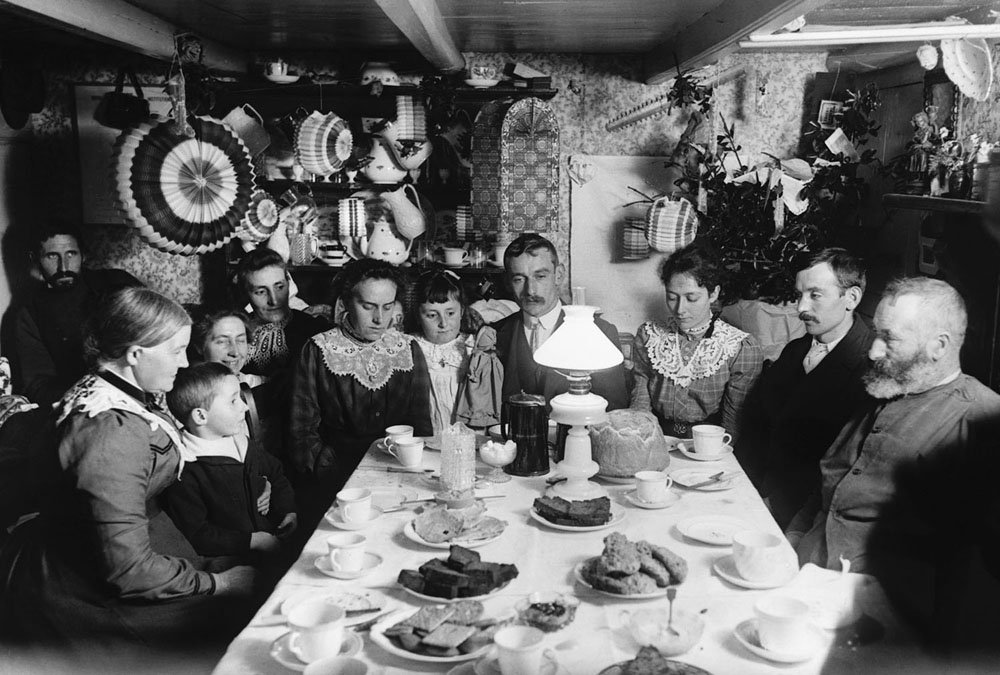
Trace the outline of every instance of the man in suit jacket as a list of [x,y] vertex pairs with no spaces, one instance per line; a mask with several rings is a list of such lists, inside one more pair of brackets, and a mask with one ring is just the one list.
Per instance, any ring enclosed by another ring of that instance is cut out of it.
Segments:
[[866,281],[864,263],[844,249],[830,248],[818,253],[796,276],[799,318],[806,324],[807,334],[788,343],[775,363],[764,372],[757,389],[748,419],[756,428],[755,439],[745,463],[767,499],[776,521],[784,528],[813,491],[819,488],[819,461],[851,415],[866,399],[862,377],[868,365],[868,351],[873,341],[873,331],[854,313],[864,293]]
[[[503,400],[519,392],[544,395],[547,401],[568,389],[567,379],[552,369],[535,364],[533,353],[563,322],[563,313],[558,291],[566,274],[554,246],[548,239],[536,234],[523,234],[510,243],[504,254],[506,279],[521,310],[495,324],[497,332],[497,350],[504,367]],[[608,400],[608,410],[629,407],[623,367],[619,365],[614,368],[592,373],[592,391]],[[618,347],[619,343],[617,328],[598,317],[594,321],[604,334]]]

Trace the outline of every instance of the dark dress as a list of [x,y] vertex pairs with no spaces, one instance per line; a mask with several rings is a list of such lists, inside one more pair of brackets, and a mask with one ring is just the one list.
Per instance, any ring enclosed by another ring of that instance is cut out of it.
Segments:
[[142,391],[108,372],[84,377],[61,401],[58,455],[61,474],[56,493],[41,516],[17,528],[6,545],[2,610],[5,625],[15,627],[22,637],[33,643],[80,645],[121,642],[154,646],[229,639],[250,617],[245,601],[212,597],[216,585],[211,575],[198,569],[193,559],[163,554],[164,547],[183,541],[164,512],[158,509],[155,498],[176,479],[180,462],[179,437],[171,421]]

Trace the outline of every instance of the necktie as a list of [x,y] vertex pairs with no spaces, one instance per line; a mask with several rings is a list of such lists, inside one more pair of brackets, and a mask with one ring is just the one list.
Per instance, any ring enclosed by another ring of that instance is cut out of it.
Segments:
[[812,345],[803,362],[803,367],[806,373],[810,373],[820,362],[824,357],[828,351],[828,345],[814,340]]
[[537,317],[529,316],[525,318],[525,324],[529,330],[529,344],[533,354],[540,347],[542,339],[542,330],[540,321]]

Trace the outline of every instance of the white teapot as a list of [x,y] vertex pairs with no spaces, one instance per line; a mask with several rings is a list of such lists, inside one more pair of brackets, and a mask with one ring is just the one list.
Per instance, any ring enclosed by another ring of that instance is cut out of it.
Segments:
[[373,225],[372,233],[366,242],[362,241],[361,248],[366,257],[384,260],[392,264],[397,265],[405,261],[408,257],[412,241],[398,234],[393,227],[385,218],[381,216]]
[[409,173],[395,161],[393,154],[387,148],[387,141],[380,136],[374,136],[371,149],[368,154],[369,162],[361,169],[361,173],[372,182],[378,184],[392,184],[401,182]]

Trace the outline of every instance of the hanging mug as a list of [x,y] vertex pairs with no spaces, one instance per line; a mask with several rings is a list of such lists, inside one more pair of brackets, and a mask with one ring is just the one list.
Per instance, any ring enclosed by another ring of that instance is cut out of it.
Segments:
[[289,238],[290,252],[290,259],[293,264],[298,265],[310,264],[317,256],[319,251],[319,243],[318,238],[314,235],[306,233],[291,234]]
[[232,129],[247,147],[252,158],[262,152],[269,146],[271,141],[270,136],[264,126],[263,120],[258,112],[248,103],[233,109],[223,118],[223,122],[232,128]]

